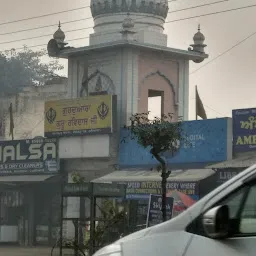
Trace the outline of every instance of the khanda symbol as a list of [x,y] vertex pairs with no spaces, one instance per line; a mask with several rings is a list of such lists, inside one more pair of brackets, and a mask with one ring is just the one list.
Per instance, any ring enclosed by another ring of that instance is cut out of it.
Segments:
[[52,124],[54,121],[56,117],[56,111],[52,108],[50,108],[46,113],[46,117],[49,123]]
[[109,109],[108,105],[103,102],[98,106],[97,111],[99,116],[102,120],[105,119],[108,114],[109,110]]

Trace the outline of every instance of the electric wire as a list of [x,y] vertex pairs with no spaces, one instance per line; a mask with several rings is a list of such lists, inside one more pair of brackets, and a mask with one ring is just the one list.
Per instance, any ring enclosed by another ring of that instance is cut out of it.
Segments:
[[[180,21],[197,18],[202,17],[219,14],[229,12],[243,9],[248,8],[256,7],[256,4],[253,5],[245,6],[231,9],[209,13],[193,16],[177,19],[176,20],[166,21],[165,24],[167,24]],[[87,37],[81,37],[69,40],[69,42],[81,40],[89,38],[89,36],[85,36]],[[45,44],[41,44],[37,45],[27,46],[28,48],[32,48],[45,46]],[[110,32],[102,33],[102,35],[109,34],[115,34],[116,32],[116,31],[114,32]],[[25,47],[22,47],[18,48],[14,48],[17,50],[23,50],[24,48]],[[142,28],[146,28],[149,26],[144,26],[146,27],[140,27]],[[15,40],[15,42],[18,42],[20,40]],[[146,18],[144,17],[143,17],[144,20]],[[143,18],[138,18],[138,19],[142,19]],[[136,19],[135,19],[133,20],[138,20]],[[4,43],[9,43],[7,42],[6,42]],[[24,38],[23,40],[25,40]]]
[[[0,45],[4,44],[8,44],[18,42],[23,41],[40,38],[47,37],[49,37],[53,35],[51,34],[44,34],[44,35],[29,37],[24,38],[16,40],[6,41],[0,42]],[[171,11],[167,13],[171,13],[196,8],[212,5],[217,4],[228,1],[231,1],[229,0],[220,0],[222,1],[211,2],[211,3],[195,6],[193,6],[189,8],[181,9],[175,11]],[[92,29],[93,29],[93,26],[89,26],[91,27],[87,27],[75,29],[65,31],[65,33],[75,32],[83,30]],[[141,17],[139,18],[135,18],[134,21],[141,20],[145,19],[145,17]],[[1,35],[6,35],[4,34],[0,34]],[[13,31],[12,33],[14,33]]]
[[[57,26],[58,25],[56,22],[55,24],[47,25],[36,27],[25,29],[8,32],[2,33],[0,33],[0,36],[8,35],[12,34],[16,34],[18,33],[31,31],[45,28]],[[232,1],[230,0],[220,0],[222,1],[210,2],[212,3],[203,4],[186,8],[175,10],[168,12],[168,14],[169,14],[182,11],[193,9],[197,8],[204,7],[221,3],[229,1]],[[80,19],[63,22],[61,22],[62,26],[64,24],[74,23],[75,22],[82,21],[86,19],[92,19],[92,17],[88,17],[86,18]],[[93,26],[92,26],[88,28],[93,28]],[[172,2],[174,1],[169,1]],[[89,27],[85,28],[86,29]],[[82,28],[81,29],[82,31]]]

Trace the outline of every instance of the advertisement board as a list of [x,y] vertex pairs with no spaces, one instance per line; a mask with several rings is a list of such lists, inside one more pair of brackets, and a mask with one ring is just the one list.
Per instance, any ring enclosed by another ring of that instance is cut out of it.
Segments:
[[[208,163],[229,160],[232,156],[232,123],[230,118],[222,118],[218,119],[213,119],[190,121],[184,121],[182,124],[182,137],[185,139],[179,145],[179,147],[175,153],[169,152],[165,152],[163,155],[167,164],[202,163]],[[150,152],[150,148],[145,148],[138,144],[136,139],[132,138],[130,131],[126,129],[121,129],[120,142],[119,165],[124,168],[139,167],[153,167],[159,164],[152,156]]]
[[3,141],[0,142],[0,176],[6,175],[43,174],[54,174],[58,172],[59,168],[58,146],[58,142],[56,138],[47,139],[41,138],[36,139],[23,140]]
[[45,136],[49,137],[80,136],[88,134],[102,134],[111,133],[113,128],[113,115],[116,110],[116,95],[99,95],[97,96],[92,96],[81,98],[60,100],[54,101],[49,101],[45,103]]
[[[147,221],[146,226],[149,227],[162,223],[162,210],[161,212],[162,206],[162,196],[160,195],[150,195],[149,203],[148,208]],[[174,202],[174,199],[171,197],[167,197],[166,200],[166,219],[168,220],[172,218],[172,214]]]
[[256,108],[253,108],[249,109],[237,109],[232,111],[233,125],[233,151],[236,152],[243,152],[252,151],[256,150]]
[[[126,197],[130,199],[148,199],[150,194],[161,195],[162,193],[161,185],[161,181],[132,181],[128,182],[123,182],[121,183],[126,185]],[[185,194],[189,196],[194,200],[198,200],[199,191],[199,187],[198,182],[192,182],[172,181],[168,181],[166,186],[167,190],[167,194],[168,193],[175,190]]]

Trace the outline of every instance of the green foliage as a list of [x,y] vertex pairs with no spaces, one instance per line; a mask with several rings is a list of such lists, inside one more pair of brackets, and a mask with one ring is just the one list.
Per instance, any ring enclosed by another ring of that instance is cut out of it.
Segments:
[[172,172],[167,170],[166,162],[161,154],[167,151],[173,153],[177,151],[183,138],[182,135],[182,131],[181,122],[172,122],[173,114],[163,115],[162,114],[161,118],[155,117],[152,121],[148,117],[149,112],[147,113],[138,113],[133,115],[130,119],[131,125],[127,127],[131,133],[132,139],[137,139],[138,143],[145,148],[150,148],[150,152],[152,155],[160,164],[157,168],[160,173],[161,170],[162,183],[161,181],[162,195],[162,216],[163,222],[166,221],[166,189],[167,179]]
[[173,153],[178,149],[179,145],[182,140],[182,133],[181,122],[172,122],[172,114],[164,115],[160,118],[156,117],[152,120],[148,120],[148,113],[137,113],[130,118],[131,122],[131,126],[126,127],[131,131],[132,137],[133,139],[137,139],[138,143],[145,148],[150,147],[151,149],[151,153],[153,157],[159,156],[163,152],[169,151]]
[[9,51],[1,52],[0,55],[0,88],[2,92],[9,93],[16,93],[20,91],[22,87],[29,86],[40,86],[44,85],[47,81],[59,76],[55,73],[63,68],[63,66],[59,64],[58,60],[55,59],[47,63],[42,63],[42,57],[47,53],[44,50],[40,51],[33,51],[24,46],[23,51],[17,52],[13,49]]
[[72,181],[77,184],[84,183],[85,181],[85,177],[81,176],[78,172],[73,172],[71,175]]

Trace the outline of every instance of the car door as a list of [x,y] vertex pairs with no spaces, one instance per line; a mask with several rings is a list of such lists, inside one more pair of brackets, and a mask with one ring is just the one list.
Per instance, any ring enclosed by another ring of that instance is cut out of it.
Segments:
[[256,246],[256,181],[253,181],[242,186],[238,189],[230,194],[213,206],[220,205],[228,205],[230,212],[230,225],[231,235],[229,238],[221,240],[208,238],[204,231],[202,224],[202,215],[197,218],[188,228],[187,231],[194,234],[186,251],[186,256],[204,255],[211,256],[220,255],[231,256],[255,256]]

